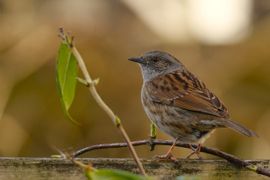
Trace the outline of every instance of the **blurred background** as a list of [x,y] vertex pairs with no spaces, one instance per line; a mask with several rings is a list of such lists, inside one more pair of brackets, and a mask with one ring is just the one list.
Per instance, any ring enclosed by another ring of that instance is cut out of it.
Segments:
[[[181,60],[188,68],[202,79],[212,91],[220,97],[226,105],[234,119],[257,132],[260,138],[248,138],[226,129],[218,129],[204,145],[218,148],[244,158],[253,159],[270,158],[270,9],[270,1],[266,0],[172,0],[168,1],[160,0],[117,0],[113,1],[105,0],[26,0],[22,1],[14,0],[0,0],[0,7],[0,156],[49,156],[57,153],[54,148],[73,150],[93,144],[118,142],[122,141],[121,136],[108,117],[97,105],[89,94],[87,89],[79,84],[77,90],[75,101],[71,109],[71,115],[83,125],[79,127],[75,126],[66,119],[62,111],[56,88],[55,77],[56,56],[59,43],[57,35],[59,27],[63,27],[74,35],[76,45],[84,59],[93,78],[101,78],[97,88],[100,94],[108,104],[122,120],[125,127],[132,140],[149,138],[149,122],[142,108],[140,100],[140,92],[142,81],[139,67],[135,64],[128,61],[127,57],[138,56],[149,50],[161,50],[169,52]],[[86,155],[92,157],[129,157],[128,149],[111,149],[92,152]],[[137,148],[140,157],[151,157],[155,155],[164,153],[168,147],[157,147],[154,152],[149,152],[148,146]],[[179,148],[173,152],[179,157],[183,157],[189,152]],[[158,138],[169,139],[168,135],[158,132]]]

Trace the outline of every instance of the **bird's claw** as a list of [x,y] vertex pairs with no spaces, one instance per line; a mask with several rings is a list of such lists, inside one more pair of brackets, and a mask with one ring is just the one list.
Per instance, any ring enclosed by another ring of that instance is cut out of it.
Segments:
[[177,161],[177,159],[171,154],[173,153],[168,153],[164,155],[159,155],[154,157],[159,160],[162,160],[167,161],[165,160]]
[[195,154],[199,160],[200,160],[204,159],[201,157],[199,152],[194,151],[192,152],[187,156],[186,155],[186,159],[190,159],[190,157],[191,157]]
[[195,149],[190,143],[190,148],[192,151],[188,156],[187,154],[186,159],[190,159],[190,157],[193,157],[191,156],[195,155],[199,158],[198,159],[202,160],[200,159],[204,159],[200,156],[201,147],[200,143]]

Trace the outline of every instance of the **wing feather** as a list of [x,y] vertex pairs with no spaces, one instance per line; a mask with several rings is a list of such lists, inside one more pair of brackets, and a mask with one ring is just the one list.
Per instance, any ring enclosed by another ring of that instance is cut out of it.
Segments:
[[208,90],[203,82],[198,79],[193,74],[188,71],[184,71],[182,72],[178,71],[174,71],[165,75],[159,76],[146,83],[144,88],[148,89],[149,94],[153,101],[189,110],[208,114],[219,117],[225,118],[229,117],[228,111],[221,101],[209,90]]

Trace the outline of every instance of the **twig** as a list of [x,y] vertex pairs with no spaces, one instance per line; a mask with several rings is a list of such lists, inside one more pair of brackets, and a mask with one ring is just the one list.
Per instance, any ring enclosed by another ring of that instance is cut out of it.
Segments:
[[145,171],[141,162],[134,148],[131,143],[130,139],[121,123],[121,121],[108,106],[102,99],[99,95],[95,87],[95,81],[93,81],[80,54],[74,45],[73,41],[73,37],[71,37],[64,32],[63,28],[60,28],[59,33],[60,31],[60,36],[64,42],[65,41],[68,44],[74,56],[75,56],[79,66],[81,70],[85,80],[88,88],[93,97],[98,104],[107,114],[121,133],[127,143],[129,149],[140,171],[143,175],[146,175]]
[[[270,170],[260,167],[258,167],[252,164],[237,157],[219,150],[218,149],[202,146],[201,148],[201,152],[202,152],[216,156],[226,160],[231,163],[241,168],[246,168],[257,173],[265,176],[270,177]],[[127,143],[113,143],[109,144],[99,144],[86,147],[77,151],[72,155],[76,157],[90,151],[101,149],[105,149],[116,148],[127,147]],[[153,140],[142,140],[134,141],[132,142],[133,146],[150,145],[150,144],[155,145],[167,145],[171,146],[173,142],[174,141],[162,140],[158,140],[157,139]],[[183,143],[177,142],[176,146],[190,149],[190,145],[187,143]],[[192,145],[194,148],[198,148],[196,144]]]

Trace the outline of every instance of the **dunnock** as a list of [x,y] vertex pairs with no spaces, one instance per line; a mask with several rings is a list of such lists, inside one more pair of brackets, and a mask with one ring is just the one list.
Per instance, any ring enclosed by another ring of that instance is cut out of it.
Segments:
[[221,101],[205,86],[206,85],[194,75],[177,59],[168,53],[159,51],[146,52],[142,57],[129,58],[130,61],[133,61],[139,64],[141,68],[143,77],[143,85],[141,95],[143,106],[146,113],[150,120],[162,131],[174,138],[174,143],[164,157],[165,158],[172,158],[171,152],[177,141],[188,143],[198,143],[197,149],[193,149],[193,152],[188,157],[194,154],[199,155],[201,145],[204,141],[215,128],[229,128],[241,134],[251,137],[257,134],[238,123],[231,120],[228,111]]

